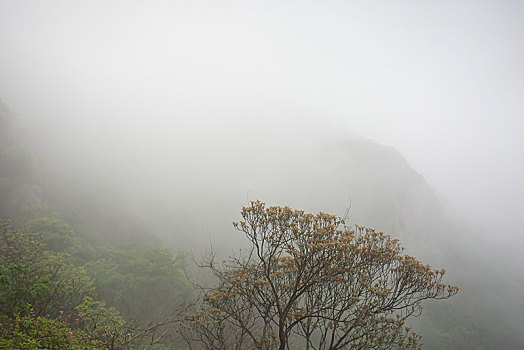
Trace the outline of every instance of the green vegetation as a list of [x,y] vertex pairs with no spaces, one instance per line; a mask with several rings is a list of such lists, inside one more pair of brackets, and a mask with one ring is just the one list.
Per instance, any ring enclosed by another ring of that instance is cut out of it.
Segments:
[[67,322],[57,319],[50,319],[42,317],[36,317],[32,315],[24,316],[17,315],[14,319],[3,322],[3,326],[0,330],[0,349],[14,349],[33,350],[56,349],[99,349],[103,347],[102,343],[81,330],[70,328]]
[[95,294],[95,289],[91,278],[82,266],[75,266],[68,261],[66,255],[50,251],[45,249],[45,244],[41,239],[39,235],[13,229],[8,223],[4,221],[1,228],[0,247],[0,263],[2,267],[1,274],[2,302],[0,309],[2,315],[13,318],[18,314],[26,315],[31,308],[37,316],[57,316],[59,310],[66,312],[73,312],[75,306],[81,303],[84,298]]
[[[94,249],[96,258],[82,266],[75,266],[68,250],[57,252],[48,249],[48,241],[39,234],[15,229],[6,221],[2,221],[0,236],[0,322],[3,327],[1,348],[12,349],[55,349],[91,348],[124,349],[142,342],[145,337],[156,333],[163,325],[158,322],[167,319],[185,297],[190,296],[191,290],[183,272],[183,255],[176,257],[168,251],[160,248],[129,249],[106,248]],[[148,342],[163,342],[164,338],[156,338]]]
[[167,250],[156,247],[148,247],[141,249],[128,248],[124,249],[111,248],[101,251],[96,260],[85,264],[90,276],[96,276],[95,283],[98,296],[109,304],[120,310],[125,317],[129,319],[149,321],[169,316],[166,312],[172,312],[176,306],[181,304],[183,300],[191,296],[191,288],[183,273],[184,263],[184,255],[175,256]]

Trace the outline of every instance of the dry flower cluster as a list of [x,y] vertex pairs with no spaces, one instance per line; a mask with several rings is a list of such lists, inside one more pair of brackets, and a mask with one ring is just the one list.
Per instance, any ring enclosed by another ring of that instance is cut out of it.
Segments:
[[218,278],[218,286],[211,288],[202,288],[202,295],[183,318],[178,330],[192,349],[356,349],[420,349],[420,337],[404,326],[407,317],[419,315],[422,309],[421,302],[426,299],[445,299],[457,293],[457,287],[440,283],[445,271],[432,269],[409,256],[402,255],[403,250],[398,241],[380,232],[358,226],[353,230],[347,229],[342,218],[324,213],[315,215],[284,207],[267,207],[261,201],[255,201],[241,211],[243,220],[233,225],[245,234],[252,246],[248,253],[219,264],[211,257],[204,264]]

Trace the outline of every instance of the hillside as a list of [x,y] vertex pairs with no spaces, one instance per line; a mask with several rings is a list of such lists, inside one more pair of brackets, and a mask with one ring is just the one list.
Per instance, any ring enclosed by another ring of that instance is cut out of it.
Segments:
[[[408,253],[434,266],[447,269],[452,282],[463,288],[455,300],[429,306],[421,320],[414,325],[424,337],[428,349],[498,349],[515,347],[518,325],[506,317],[518,295],[509,291],[505,304],[492,299],[498,289],[487,282],[479,269],[500,273],[500,265],[480,261],[475,257],[484,253],[482,244],[474,243],[468,246],[469,231],[456,218],[450,217],[431,188],[395,149],[367,140],[344,137],[328,128],[318,131],[315,123],[299,129],[284,125],[278,128],[270,120],[250,129],[240,125],[232,137],[224,137],[213,123],[202,129],[181,128],[172,134],[158,134],[155,142],[145,143],[133,134],[116,140],[112,134],[95,129],[89,131],[78,141],[69,133],[55,133],[52,140],[40,130],[34,130],[27,121],[16,123],[14,130],[10,126],[13,118],[3,106],[0,120],[5,137],[0,149],[1,191],[1,216],[17,218],[17,209],[24,203],[50,203],[58,208],[77,234],[95,245],[115,244],[130,239],[138,246],[157,245],[191,252],[196,258],[211,247],[223,257],[243,246],[238,233],[229,224],[238,218],[238,211],[248,200],[261,199],[271,204],[284,205],[313,212],[322,211],[344,216],[349,206],[349,223],[370,226],[401,239]],[[499,275],[498,280],[506,291],[520,283]],[[47,130],[61,127],[50,125]]]

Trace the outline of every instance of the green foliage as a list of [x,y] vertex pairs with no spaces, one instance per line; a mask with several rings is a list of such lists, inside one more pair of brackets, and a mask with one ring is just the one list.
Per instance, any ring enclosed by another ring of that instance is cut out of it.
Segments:
[[96,330],[98,328],[114,331],[120,330],[125,326],[125,322],[121,315],[115,308],[106,306],[105,302],[93,300],[92,298],[86,297],[83,302],[75,308],[76,317],[75,318],[80,327],[84,329],[91,329]]
[[30,232],[38,233],[40,235],[40,239],[45,243],[47,249],[62,252],[72,245],[72,229],[69,224],[56,217],[40,217],[29,221],[26,225],[26,229]]
[[134,249],[108,249],[103,252],[100,258],[86,265],[88,271],[95,281],[97,291],[101,299],[120,310],[128,318],[147,321],[168,316],[192,291],[183,271],[184,265],[184,258],[182,253],[175,257],[169,250],[153,247],[138,250]]
[[2,328],[0,328],[0,349],[42,350],[49,349],[78,349],[93,350],[102,348],[101,342],[92,338],[92,337],[81,330],[69,327],[66,321],[49,319],[44,317],[36,317],[33,313],[32,315],[22,316],[18,315],[4,323]]
[[[166,338],[163,333],[171,322],[157,322],[168,317],[186,297],[191,294],[191,289],[183,271],[185,266],[183,254],[173,255],[169,250],[152,247],[141,248],[131,247],[123,248],[99,247],[88,245],[90,251],[82,258],[72,259],[70,255],[73,250],[85,247],[83,239],[73,236],[74,232],[67,223],[59,219],[59,214],[52,207],[45,205],[28,205],[22,212],[22,219],[32,231],[48,231],[47,238],[51,233],[62,232],[71,233],[73,245],[69,247],[48,244],[50,240],[43,239],[42,233],[16,230],[6,221],[1,221],[0,242],[0,322],[6,327],[8,319],[33,315],[64,320],[69,328],[86,332],[102,346],[109,349],[128,348],[141,343],[148,336],[150,345],[156,347]],[[68,250],[64,252],[51,251],[49,248]],[[88,262],[85,266],[77,266],[81,261]]]
[[2,281],[1,286],[5,303],[0,304],[0,313],[12,318],[19,311],[23,316],[30,306],[38,316],[56,316],[59,310],[66,311],[72,311],[75,305],[80,304],[86,296],[94,296],[95,291],[93,283],[83,267],[77,267],[68,262],[65,256],[45,250],[45,245],[40,240],[39,235],[15,230],[6,222],[2,222],[0,237],[0,261]]
[[[97,348],[118,349],[126,349],[139,342],[159,327],[150,325],[144,329],[131,328],[132,322],[126,322],[115,308],[106,306],[105,302],[94,299],[95,291],[93,283],[84,268],[72,265],[65,255],[54,253],[46,249],[38,234],[15,230],[6,222],[2,222],[0,234],[0,324],[5,331],[2,335],[0,348],[41,349],[93,349]],[[151,276],[140,285],[143,289],[147,283],[151,283],[149,297],[164,296],[151,294],[155,287],[164,293],[162,288],[166,278],[174,277],[169,273],[174,267],[175,260],[172,255],[165,254],[158,256],[153,249],[142,252],[143,262],[134,265],[130,260],[127,272],[131,275],[135,267],[140,277]],[[163,303],[167,300],[158,299],[156,303]],[[143,319],[144,315],[137,315],[138,319]],[[164,266],[165,262],[174,266]],[[127,292],[121,289],[123,295]],[[160,341],[155,338],[154,342]]]
[[20,314],[18,313],[27,314],[31,307],[31,302],[38,300],[49,291],[51,283],[49,277],[45,277],[35,276],[30,269],[21,264],[12,263],[6,265],[0,266],[0,314],[7,315]]
[[54,206],[48,203],[43,203],[27,202],[20,206],[20,218],[23,224],[24,224],[36,218],[43,217],[60,217],[60,211]]
[[68,250],[73,243],[74,232],[70,225],[61,219],[59,211],[52,206],[46,203],[41,204],[31,203],[27,203],[22,205],[20,210],[21,214],[21,220],[28,232],[37,233],[39,234],[39,239],[44,242],[47,249],[58,252],[62,252]]
[[87,331],[92,339],[96,339],[105,347],[111,349],[118,349],[127,348],[126,344],[132,340],[132,335],[129,331],[128,325],[117,310],[115,308],[106,306],[105,302],[94,300],[87,296],[82,303],[76,307],[73,315],[60,315],[69,319],[76,327]]

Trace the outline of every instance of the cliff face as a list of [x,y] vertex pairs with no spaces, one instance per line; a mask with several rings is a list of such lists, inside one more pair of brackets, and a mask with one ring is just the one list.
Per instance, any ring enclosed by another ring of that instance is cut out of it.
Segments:
[[[374,142],[332,134],[331,130],[319,132],[313,127],[305,131],[276,123],[261,123],[254,128],[239,129],[233,136],[220,129],[209,133],[210,128],[176,130],[171,134],[153,136],[140,134],[135,137],[116,137],[106,130],[104,135],[95,133],[82,136],[83,143],[76,143],[67,132],[57,133],[50,145],[38,140],[34,145],[44,166],[44,199],[76,212],[125,212],[139,217],[162,232],[168,232],[172,238],[173,245],[188,248],[201,248],[209,243],[208,231],[216,238],[215,249],[223,242],[225,248],[231,248],[231,241],[239,242],[229,223],[238,217],[239,210],[249,200],[260,199],[270,204],[285,205],[313,212],[322,211],[343,216],[349,205],[349,223],[369,226],[406,240],[407,247],[431,241],[444,222],[441,207],[427,182],[413,170],[398,151]],[[34,139],[44,140],[41,134]]]
[[[446,231],[444,214],[439,202],[424,178],[412,169],[400,153],[394,149],[370,141],[355,139],[303,138],[268,138],[272,141],[261,141],[265,147],[252,147],[248,156],[214,149],[213,154],[199,158],[197,165],[186,164],[198,174],[209,173],[209,177],[205,176],[195,183],[188,182],[181,198],[187,198],[193,193],[204,193],[213,212],[221,211],[221,215],[212,215],[218,218],[235,218],[240,207],[249,199],[262,199],[270,204],[287,205],[313,212],[322,211],[344,216],[346,208],[350,206],[348,223],[369,226],[402,239],[409,248],[432,245],[437,232]],[[216,229],[217,225],[214,219],[203,225]],[[200,219],[192,218],[201,224],[207,220],[207,215]],[[221,163],[213,162],[215,157],[220,159]],[[227,227],[223,227],[223,231],[232,231]]]
[[392,233],[406,239],[423,241],[429,239],[432,230],[442,214],[439,202],[424,178],[411,168],[402,155],[393,148],[380,145],[370,141],[354,140],[347,142],[341,146],[337,145],[340,159],[345,159],[343,165],[337,173],[346,174],[346,178],[341,177],[340,181],[344,183],[351,195],[354,203],[352,208],[355,222],[373,226],[383,231]]

